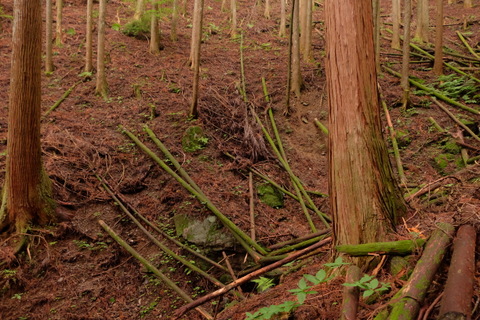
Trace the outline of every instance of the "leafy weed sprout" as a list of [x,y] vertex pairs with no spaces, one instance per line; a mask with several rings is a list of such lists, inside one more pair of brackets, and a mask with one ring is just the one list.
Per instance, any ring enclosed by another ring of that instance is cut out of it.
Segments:
[[[308,295],[317,293],[317,291],[312,290],[313,287],[319,285],[319,284],[328,282],[334,278],[334,276],[328,276],[326,271],[324,269],[320,269],[315,275],[305,274],[299,281],[296,289],[288,290],[296,296],[296,301],[286,301],[278,305],[273,305],[259,309],[258,311],[252,314],[247,311],[245,320],[259,320],[270,319],[275,315],[282,313],[289,313],[293,311],[304,304]],[[363,290],[363,297],[365,298],[370,296],[375,293],[380,293],[389,289],[391,285],[379,282],[374,276],[364,275],[359,281],[352,283],[344,283],[343,286],[357,287]],[[333,270],[349,263],[343,262],[342,258],[338,257],[333,263],[327,263],[323,265]],[[260,284],[263,286],[268,286],[265,290],[272,286],[273,284],[265,280],[271,280],[266,278],[260,278],[253,281],[257,283],[258,290],[260,288]]]

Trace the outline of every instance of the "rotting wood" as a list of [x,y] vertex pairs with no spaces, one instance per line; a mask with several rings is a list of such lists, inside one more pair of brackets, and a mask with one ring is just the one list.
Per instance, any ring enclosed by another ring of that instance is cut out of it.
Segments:
[[[145,266],[146,269],[153,273],[165,283],[169,287],[174,291],[182,298],[186,301],[190,302],[194,300],[171,280],[154,266],[134,249],[129,245],[102,220],[97,221],[103,229],[121,246],[126,250],[141,263]],[[200,307],[196,307],[196,310],[200,313],[207,319],[214,319],[207,311]]]
[[475,262],[476,232],[474,227],[470,225],[463,225],[458,230],[453,246],[453,253],[449,270],[443,298],[441,304],[439,319],[446,319],[445,316],[450,313],[456,313],[464,317],[458,319],[470,319],[472,308],[472,299],[474,291]]
[[406,285],[401,290],[400,299],[392,304],[392,310],[388,318],[392,320],[405,320],[416,319],[417,315],[425,297],[431,282],[443,258],[454,232],[454,228],[451,224],[445,223],[439,223],[426,244],[423,254],[417,263]]
[[[360,291],[358,287],[348,287],[346,286],[343,290],[343,299],[341,315],[340,320],[353,320],[357,319],[357,313]],[[347,283],[354,283],[360,280],[361,276],[361,269],[357,266],[353,265],[348,268],[345,281]]]
[[342,253],[345,253],[352,256],[364,256],[372,254],[386,254],[405,255],[410,254],[421,247],[425,244],[425,240],[420,238],[413,240],[404,240],[389,242],[383,242],[369,243],[354,245],[344,245],[336,246],[335,250]]
[[264,267],[244,276],[220,289],[215,291],[200,298],[178,309],[175,313],[175,319],[179,318],[183,315],[190,310],[199,306],[215,298],[224,294],[240,285],[249,281],[265,273],[275,269],[285,264],[300,258],[304,255],[331,242],[333,238],[329,237],[309,247],[291,254],[284,259],[281,260]]

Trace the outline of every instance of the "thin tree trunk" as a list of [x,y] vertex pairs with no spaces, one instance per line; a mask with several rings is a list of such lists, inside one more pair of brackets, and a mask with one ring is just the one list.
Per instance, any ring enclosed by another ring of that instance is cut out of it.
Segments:
[[237,33],[237,4],[236,0],[232,0],[230,1],[231,13],[231,29],[230,33],[232,38],[236,37]]
[[429,0],[418,0],[417,7],[417,23],[416,28],[415,39],[420,42],[429,42],[428,32],[429,34]]
[[374,35],[375,55],[375,59],[377,72],[381,72],[380,63],[380,0],[373,0],[373,4],[374,24]]
[[271,18],[270,13],[270,0],[265,0],[265,5],[264,16],[266,19],[270,19]]
[[63,43],[62,36],[63,35],[62,30],[62,20],[63,14],[62,16],[63,6],[63,0],[56,0],[56,31],[55,42],[56,46],[60,47]]
[[97,52],[97,68],[96,91],[95,89],[96,94],[101,96],[105,99],[107,99],[108,93],[108,87],[106,79],[105,68],[105,26],[106,4],[106,0],[99,0],[99,6],[98,29],[98,36]]
[[291,27],[293,32],[292,37],[292,52],[291,77],[292,75],[291,84],[291,91],[298,97],[300,97],[303,84],[301,73],[300,64],[300,56],[299,33],[299,0],[292,0],[292,20]]
[[434,65],[433,69],[435,75],[440,76],[443,72],[443,31],[444,9],[443,0],[436,0],[437,9],[436,22],[435,50],[435,54]]
[[401,0],[392,0],[392,25],[393,23],[392,31],[393,33],[392,38],[391,47],[395,49],[401,49],[400,42],[400,32],[401,10]]
[[151,23],[151,30],[150,49],[150,53],[154,54],[158,54],[160,51],[159,46],[160,48],[160,35],[159,31],[158,20],[159,8],[158,1],[154,1],[152,4]]
[[298,0],[300,5],[300,9],[299,13],[300,17],[300,50],[303,55],[304,61],[308,61],[312,58],[311,43],[312,21],[312,0]]
[[[405,204],[394,178],[385,141],[382,134],[374,55],[372,5],[371,0],[325,0],[327,54],[326,72],[329,102],[329,183],[331,207],[334,224],[334,237],[336,245],[374,242],[386,240],[386,236],[393,228],[393,222],[405,211]],[[365,264],[366,260],[360,260],[359,264]]]
[[41,103],[41,65],[42,43],[42,23],[41,0],[15,0],[14,5],[15,18],[13,23],[12,46],[12,58],[10,92],[10,100],[8,124],[6,176],[6,212],[8,212],[8,223],[14,226],[17,233],[24,233],[30,222],[44,224],[51,218],[53,202],[50,197],[50,186],[48,178],[42,169],[40,131]]
[[279,29],[279,36],[284,37],[286,36],[286,0],[280,0],[281,9],[280,10],[280,20],[281,18]]
[[464,0],[464,7],[467,8],[471,8],[473,7],[472,0]]
[[192,32],[193,32],[192,39],[192,67],[194,71],[193,82],[192,99],[190,111],[190,115],[193,117],[198,117],[198,100],[200,64],[201,41],[202,33],[203,16],[203,12],[204,0],[195,0],[194,9],[194,24]]
[[411,21],[411,0],[405,0],[404,17],[404,27],[403,48],[402,69],[401,86],[403,90],[402,104],[405,109],[410,103],[410,93],[409,76],[410,54],[410,45],[411,33],[410,29]]
[[53,61],[52,56],[53,28],[52,24],[53,24],[52,0],[46,0],[46,37],[45,41],[46,45],[46,50],[45,69],[46,73],[50,73],[53,72]]
[[173,0],[172,16],[171,27],[171,31],[170,36],[171,40],[175,42],[176,41],[178,40],[177,30],[178,20],[178,12],[179,10],[178,5],[178,1],[180,0]]
[[134,15],[133,20],[140,20],[143,15],[145,11],[145,1],[143,0],[137,0],[136,5],[136,7]]
[[86,16],[87,14],[86,33],[86,42],[85,49],[86,47],[85,68],[85,72],[92,72],[93,68],[93,50],[92,41],[93,19],[93,0],[87,0],[87,11]]

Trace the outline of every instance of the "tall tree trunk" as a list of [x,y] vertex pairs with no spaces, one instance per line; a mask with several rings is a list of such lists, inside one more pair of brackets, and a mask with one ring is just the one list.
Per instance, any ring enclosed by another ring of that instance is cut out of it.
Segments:
[[440,76],[443,72],[443,31],[444,9],[443,0],[436,0],[437,11],[436,18],[436,25],[435,48],[435,53],[434,66],[433,68],[435,75]]
[[300,14],[299,21],[300,19],[300,50],[302,54],[305,61],[309,61],[312,57],[311,44],[312,20],[312,0],[299,0],[300,8],[299,14]]
[[46,224],[52,216],[52,201],[50,197],[50,182],[42,168],[41,153],[40,130],[41,104],[41,65],[42,43],[42,23],[41,0],[15,0],[14,5],[14,17],[12,39],[12,58],[10,92],[10,100],[8,124],[6,176],[6,208],[2,205],[8,214],[8,223],[14,226],[17,233],[25,232],[29,223]]
[[410,103],[410,93],[409,76],[410,54],[410,46],[411,32],[410,28],[411,24],[411,16],[412,12],[411,7],[411,0],[405,0],[404,15],[404,31],[403,44],[402,51],[403,49],[401,86],[403,90],[402,104],[405,109]]
[[286,36],[286,0],[280,0],[280,17],[279,36],[283,37]]
[[62,46],[63,42],[62,35],[63,37],[62,26],[62,21],[63,17],[62,13],[63,9],[63,0],[56,0],[56,30],[55,43],[58,47]]
[[420,42],[429,42],[428,32],[429,34],[429,0],[418,0],[417,7],[417,23],[416,28],[415,39]]
[[177,31],[178,19],[178,11],[179,13],[178,2],[180,0],[173,0],[172,16],[171,27],[170,37],[172,41],[176,42],[178,39]]
[[292,0],[292,17],[291,21],[292,35],[291,56],[292,54],[291,63],[291,91],[298,97],[300,97],[303,84],[302,75],[301,77],[300,58],[299,31],[299,0]]
[[203,12],[204,0],[195,0],[194,7],[194,17],[192,35],[192,67],[194,72],[193,81],[192,99],[190,111],[190,115],[193,117],[198,117],[198,96],[199,86],[200,60],[201,44],[202,32],[203,16]]
[[237,2],[236,0],[232,0],[230,1],[231,15],[231,29],[230,34],[232,38],[235,38],[237,34]]
[[385,240],[387,233],[393,229],[393,221],[404,209],[404,203],[393,176],[385,141],[382,134],[374,55],[372,8],[371,0],[325,0],[327,58],[326,63],[326,72],[329,100],[329,172],[331,208],[334,225],[335,244],[357,244]]
[[464,7],[467,8],[471,8],[473,7],[472,0],[464,0]]
[[93,21],[93,0],[87,0],[87,10],[86,14],[87,18],[86,29],[86,43],[85,47],[86,49],[86,53],[85,62],[86,60],[85,68],[85,72],[92,72],[93,68],[93,57],[92,59],[93,53],[92,39]]
[[45,41],[46,45],[46,50],[45,69],[46,73],[50,73],[53,72],[53,61],[52,56],[53,34],[53,28],[52,24],[53,24],[52,0],[46,0],[46,37]]
[[266,19],[270,19],[271,18],[270,13],[270,0],[265,0],[265,5],[264,16]]
[[105,26],[106,4],[106,0],[99,0],[99,14],[98,18],[97,55],[97,71],[96,86],[95,93],[101,96],[106,100],[108,96],[108,87],[106,79],[105,66]]
[[145,11],[145,1],[143,0],[137,0],[136,5],[136,7],[133,19],[136,20],[140,20],[143,15]]
[[160,51],[160,36],[158,23],[159,7],[158,1],[154,0],[152,3],[151,22],[151,32],[150,47],[149,49],[150,53],[154,54],[158,54]]
[[373,0],[372,2],[373,6],[374,24],[374,34],[375,56],[375,60],[376,64],[377,72],[381,72],[380,61],[380,0]]
[[392,30],[393,33],[392,38],[391,47],[395,49],[401,49],[400,42],[400,32],[401,10],[401,0],[392,0],[392,25],[393,23]]

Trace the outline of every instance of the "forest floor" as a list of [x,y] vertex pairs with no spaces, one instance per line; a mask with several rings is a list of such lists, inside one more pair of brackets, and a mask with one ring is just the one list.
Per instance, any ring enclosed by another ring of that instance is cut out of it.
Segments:
[[[68,97],[42,121],[43,160],[54,187],[60,221],[52,226],[31,228],[31,240],[23,254],[13,256],[11,250],[0,242],[0,317],[5,320],[24,319],[172,319],[174,311],[186,303],[114,241],[99,225],[98,220],[103,220],[134,248],[194,299],[216,290],[216,286],[166,255],[146,237],[102,187],[96,175],[100,176],[121,199],[168,234],[175,235],[174,216],[185,215],[203,220],[212,214],[176,181],[122,133],[122,127],[134,133],[161,158],[165,158],[142,129],[146,123],[219,210],[244,231],[250,233],[249,168],[254,168],[287,189],[292,190],[289,176],[280,166],[249,110],[253,108],[264,123],[268,123],[267,109],[272,108],[290,164],[308,190],[328,194],[327,138],[314,124],[315,118],[327,125],[328,117],[324,65],[325,56],[323,2],[316,2],[314,14],[313,59],[301,65],[305,88],[300,98],[292,97],[290,115],[284,115],[288,39],[278,36],[279,8],[272,3],[272,19],[263,18],[263,9],[253,5],[254,1],[240,1],[238,8],[239,29],[243,30],[243,49],[248,105],[237,91],[240,83],[240,37],[230,37],[228,12],[221,12],[221,1],[206,0],[201,63],[199,120],[188,118],[193,74],[188,64],[190,45],[192,3],[188,3],[187,14],[179,19],[177,43],[169,40],[170,24],[166,13],[160,20],[163,49],[158,56],[148,53],[148,39],[127,37],[117,30],[133,17],[132,1],[112,0],[108,2],[106,45],[109,98],[105,100],[94,95],[95,81],[80,81],[84,66],[85,0],[64,0],[63,46],[54,48],[55,72],[43,77],[42,106],[45,112],[70,88],[79,82]],[[406,194],[420,186],[440,180],[440,187],[409,199],[408,212],[391,240],[410,239],[413,233],[427,238],[437,222],[444,221],[459,225],[467,223],[480,227],[480,168],[475,163],[465,167],[457,141],[463,131],[427,97],[412,89],[412,106],[405,110],[398,103],[402,93],[399,79],[384,71],[378,79],[398,136],[407,182],[401,189]],[[245,313],[294,299],[290,291],[304,274],[315,274],[330,257],[331,246],[327,246],[283,269],[281,277],[267,276],[275,280],[275,286],[261,293],[250,283],[242,287],[244,299],[231,293],[202,306],[219,320],[245,319]],[[283,207],[275,209],[261,202],[255,190],[255,239],[265,247],[307,235],[311,231],[298,202],[287,196]],[[461,3],[445,6],[445,45],[463,55],[472,57],[455,33],[461,31],[475,50],[480,54],[480,14],[477,8],[465,9]],[[290,319],[335,319],[339,316],[344,278],[340,277],[312,288],[318,293],[309,295],[304,305],[290,315]],[[0,102],[0,153],[6,146],[12,20],[0,16]],[[390,47],[390,1],[382,0],[381,63],[400,71],[401,55]],[[390,274],[387,261],[376,277],[393,289],[370,305],[361,300],[359,319],[368,319],[392,297],[405,281]],[[478,84],[451,78],[443,79],[444,90],[460,91],[458,99],[479,110]],[[182,150],[182,137],[190,126],[200,126],[205,133],[203,149],[191,152]],[[253,264],[239,245],[223,249],[236,274],[241,274]],[[443,290],[450,257],[448,253],[423,303],[424,311]],[[437,80],[431,73],[432,62],[412,55],[412,74],[430,84]],[[449,106],[451,112],[467,122],[478,135],[480,116]],[[478,251],[474,302],[476,307],[472,320],[480,317],[480,264]],[[460,67],[475,67],[473,74],[479,77],[478,61],[446,55],[446,60]],[[480,154],[480,143],[467,135],[463,138],[470,158]],[[221,251],[199,247],[201,251],[226,266]],[[201,265],[195,257],[159,236],[175,252]],[[315,203],[322,212],[329,213],[328,197],[314,196]],[[13,0],[4,0],[3,14],[12,15]],[[261,78],[265,80],[272,102],[265,102]],[[180,319],[204,319],[197,311],[191,311]],[[439,132],[431,125],[430,116],[449,132]],[[209,273],[221,279],[226,278],[223,271],[207,269]],[[2,152],[0,183],[4,180],[5,157]],[[253,175],[254,189],[265,182]],[[325,228],[318,217],[312,219],[319,230]],[[436,304],[428,319],[434,319],[439,310]],[[386,137],[388,132],[382,112]],[[430,39],[435,39],[432,26]]]

